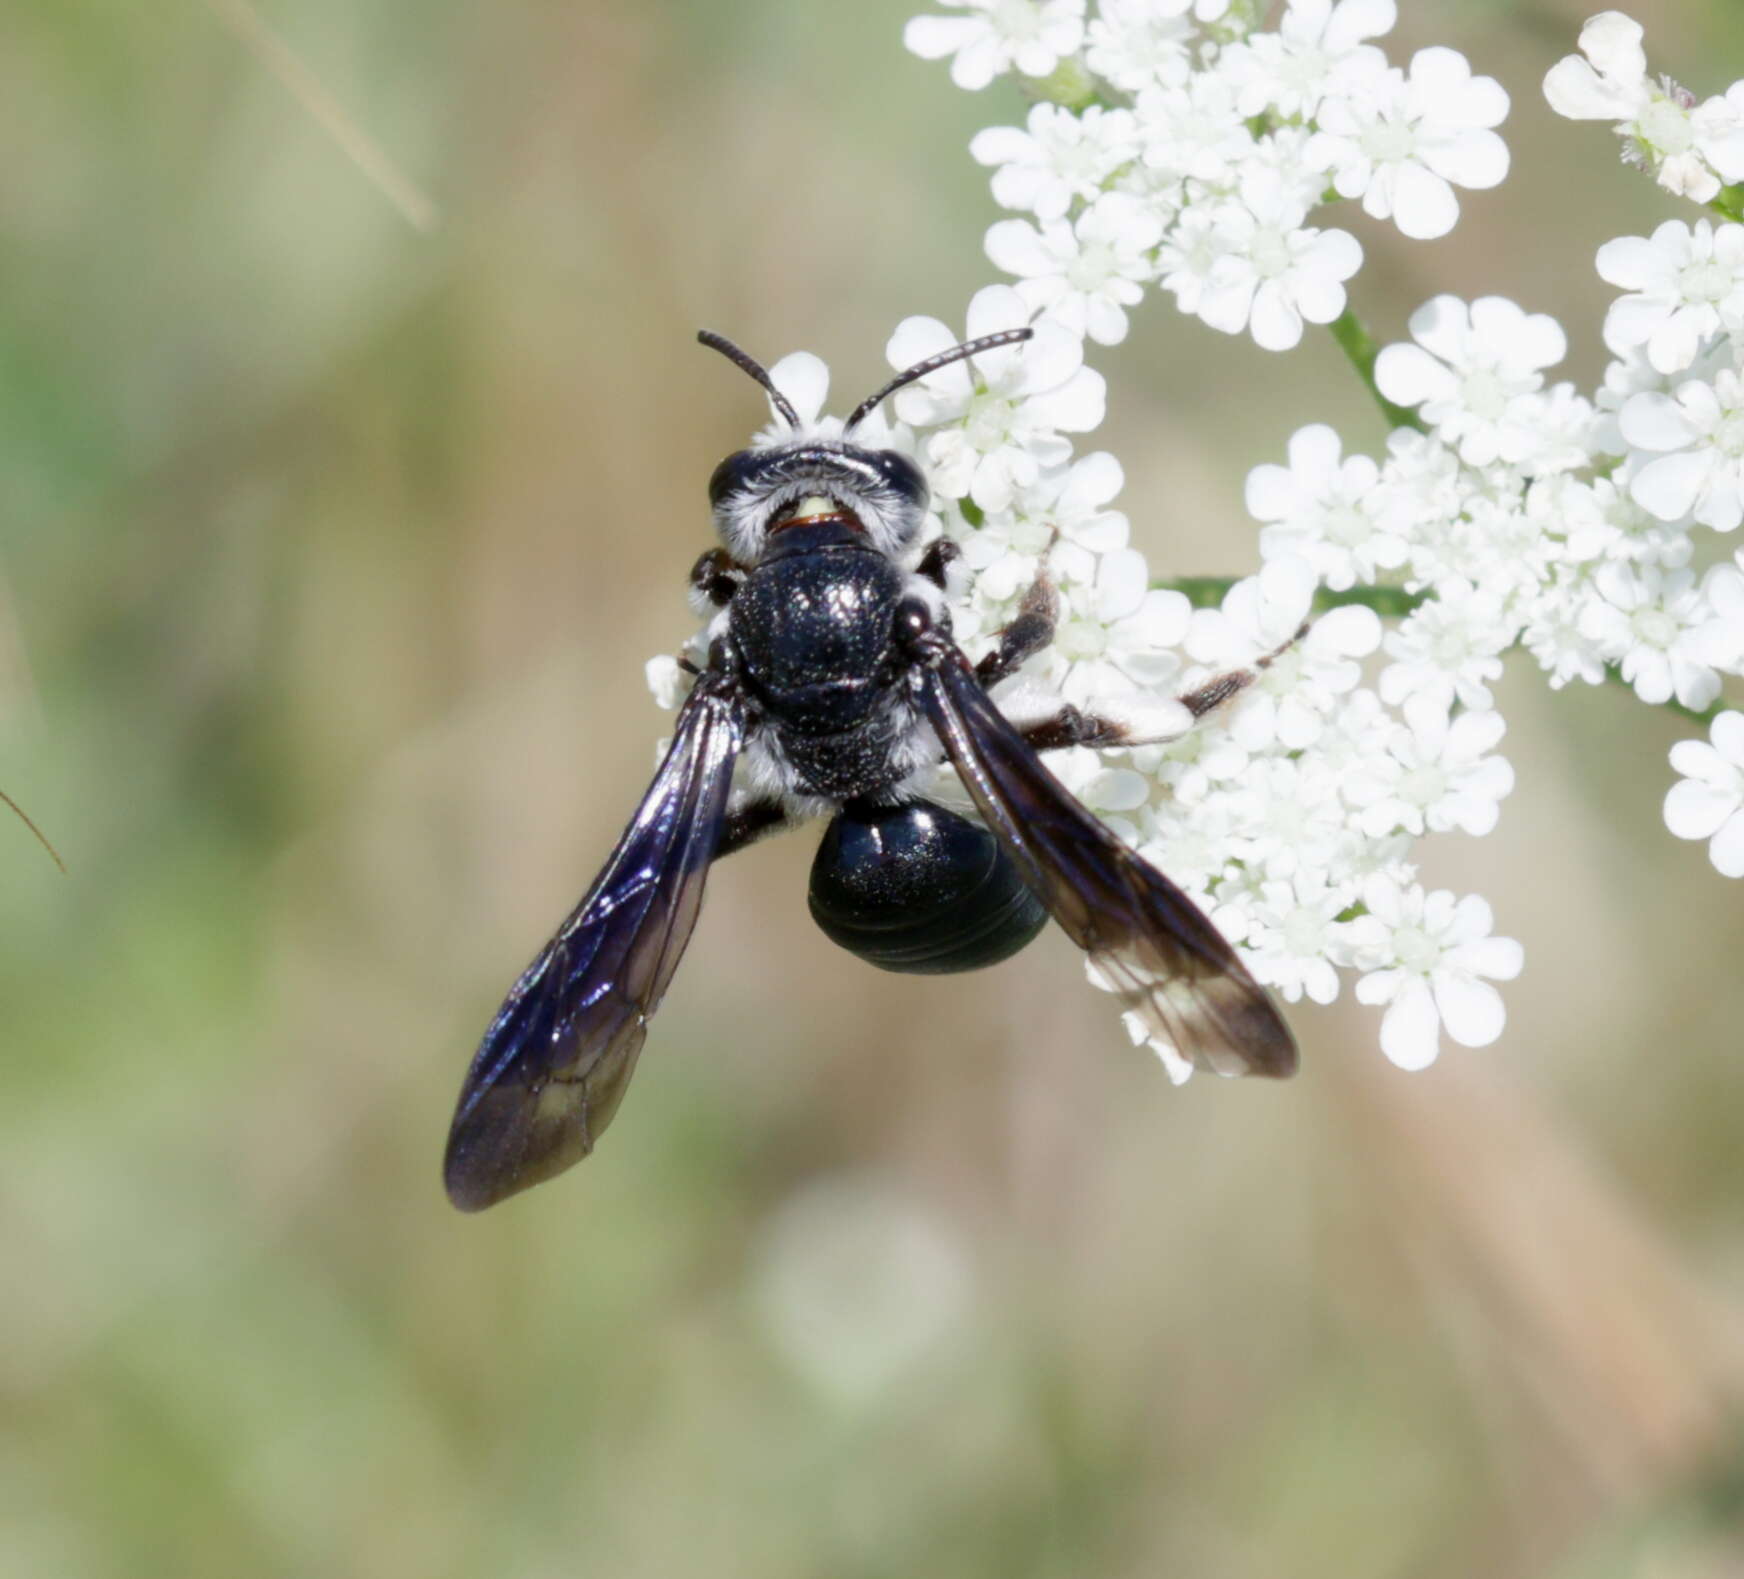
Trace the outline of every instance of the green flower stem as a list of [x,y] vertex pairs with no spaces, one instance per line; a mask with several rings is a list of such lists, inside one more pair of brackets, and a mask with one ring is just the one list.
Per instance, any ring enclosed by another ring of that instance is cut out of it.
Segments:
[[1313,602],[1314,612],[1319,613],[1343,606],[1363,606],[1374,610],[1380,617],[1399,619],[1413,612],[1429,599],[1430,593],[1412,592],[1400,587],[1385,585],[1352,586],[1342,591],[1333,591],[1324,587],[1317,590]]
[[1744,222],[1744,183],[1739,183],[1723,188],[1719,193],[1708,205],[1712,210],[1726,220],[1736,222]]
[[1375,381],[1374,370],[1380,349],[1351,308],[1328,326],[1332,335],[1375,400],[1387,422],[1393,427],[1407,427],[1426,432],[1428,427],[1414,410],[1395,405],[1384,397]]
[[[1428,594],[1411,592],[1397,586],[1365,585],[1337,591],[1320,587],[1314,596],[1313,608],[1316,613],[1323,613],[1333,608],[1353,605],[1369,607],[1383,618],[1403,618],[1427,600]],[[1219,577],[1181,577],[1154,582],[1153,587],[1182,592],[1194,608],[1217,607],[1235,582],[1235,578]]]
[[1234,584],[1236,578],[1206,577],[1181,577],[1154,581],[1151,589],[1175,590],[1184,594],[1194,609],[1220,606],[1222,598]]
[[1077,57],[1069,57],[1061,60],[1053,73],[1044,78],[1020,77],[1020,87],[1033,100],[1054,103],[1079,116],[1091,106],[1107,104],[1100,92],[1102,86]]

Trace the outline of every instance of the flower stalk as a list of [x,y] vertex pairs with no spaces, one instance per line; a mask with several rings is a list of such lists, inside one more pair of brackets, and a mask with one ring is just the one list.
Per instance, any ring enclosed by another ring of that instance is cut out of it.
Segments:
[[1348,307],[1327,328],[1380,410],[1389,428],[1409,428],[1425,433],[1429,430],[1422,417],[1412,408],[1395,404],[1383,394],[1375,379],[1375,367],[1380,355],[1380,349],[1354,311]]

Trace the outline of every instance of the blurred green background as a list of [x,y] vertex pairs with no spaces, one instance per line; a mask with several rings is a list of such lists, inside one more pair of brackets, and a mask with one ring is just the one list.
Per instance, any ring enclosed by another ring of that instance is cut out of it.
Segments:
[[[658,733],[642,662],[688,632],[682,577],[708,536],[702,486],[715,460],[764,419],[751,387],[691,341],[708,324],[765,357],[814,348],[853,399],[880,376],[887,332],[913,311],[961,321],[993,210],[966,139],[1023,111],[1014,87],[968,96],[899,47],[907,5],[685,0],[255,0],[4,0],[0,22],[0,784],[38,817],[72,868],[63,879],[21,826],[0,819],[0,1572],[8,1576],[1189,1576],[1731,1575],[1744,1307],[1744,895],[1659,823],[1676,723],[1612,688],[1552,695],[1523,667],[1503,695],[1520,786],[1495,837],[1428,846],[1433,880],[1485,893],[1529,955],[1502,1044],[1406,1077],[1382,1064],[1369,1010],[1297,1010],[1305,1071],[1281,1088],[1202,1081],[1178,1092],[1125,1039],[1061,939],[957,983],[882,977],[831,948],[804,914],[809,837],[773,843],[725,866],[621,1118],[584,1169],[480,1219],[446,1206],[437,1161],[460,1075],[499,996],[593,873],[646,781]],[[1602,366],[1593,248],[1679,210],[1617,164],[1609,131],[1554,120],[1536,88],[1588,8],[1424,1],[1388,46],[1452,43],[1510,87],[1515,175],[1437,245],[1351,218],[1370,255],[1355,299],[1382,340],[1429,294],[1501,292],[1563,318],[1584,383]],[[1242,479],[1312,419],[1374,451],[1380,425],[1325,337],[1277,359],[1155,303],[1104,366],[1137,539],[1167,573],[1240,573],[1256,557]],[[1648,9],[1654,62],[1705,95],[1744,71],[1731,0],[1664,0]]]

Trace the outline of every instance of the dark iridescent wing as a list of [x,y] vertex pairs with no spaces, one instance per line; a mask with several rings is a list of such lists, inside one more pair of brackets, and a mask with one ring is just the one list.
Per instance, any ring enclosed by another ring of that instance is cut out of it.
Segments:
[[704,675],[677,718],[673,742],[639,809],[592,888],[512,990],[484,1037],[463,1085],[445,1156],[445,1184],[452,1202],[462,1210],[478,1210],[553,1176],[587,1155],[617,1108],[643,1042],[647,1021],[658,1005],[693,929],[723,821],[733,768],[742,740],[742,704],[725,686]]
[[1126,1009],[1137,1015],[1148,1034],[1168,1043],[1195,1065],[1221,1073],[1292,1074],[1297,1062],[1292,1037],[1276,1010],[1227,942],[1184,893],[1122,843],[1066,790],[994,704],[960,652],[922,672],[921,695],[931,723],[988,825],[1062,929],[1085,951]]

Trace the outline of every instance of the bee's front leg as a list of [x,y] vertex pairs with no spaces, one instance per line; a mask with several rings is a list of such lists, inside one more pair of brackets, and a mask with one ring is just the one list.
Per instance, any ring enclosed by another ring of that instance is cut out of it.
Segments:
[[941,591],[946,591],[949,570],[962,556],[962,549],[956,541],[948,537],[940,536],[931,543],[916,567],[916,573],[925,578]]
[[749,574],[745,568],[732,559],[725,549],[717,547],[704,552],[694,564],[689,577],[689,595],[694,611],[699,614],[726,607]]

